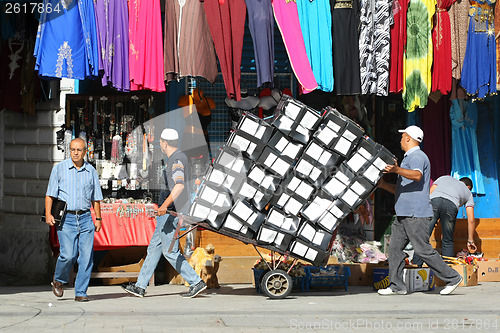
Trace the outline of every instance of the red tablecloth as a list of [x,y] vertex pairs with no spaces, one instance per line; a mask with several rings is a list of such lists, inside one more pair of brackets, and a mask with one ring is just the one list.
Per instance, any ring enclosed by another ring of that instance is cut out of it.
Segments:
[[[100,232],[95,232],[94,237],[94,250],[103,250],[113,248],[131,246],[147,246],[154,232],[156,224],[154,213],[157,209],[157,204],[118,204],[101,204],[102,227]],[[92,210],[92,217],[95,219],[94,211]]]
[[[156,224],[154,213],[157,209],[157,204],[101,204],[102,227],[100,232],[95,232],[94,237],[94,251],[131,246],[147,246],[155,230]],[[50,227],[49,241],[55,258],[59,253],[59,243],[55,227]],[[92,217],[95,222],[95,214],[92,208]]]

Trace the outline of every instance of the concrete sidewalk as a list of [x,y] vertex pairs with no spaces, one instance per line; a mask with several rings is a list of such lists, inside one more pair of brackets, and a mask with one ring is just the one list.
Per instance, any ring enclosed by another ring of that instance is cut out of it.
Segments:
[[270,300],[256,293],[252,285],[227,285],[216,291],[208,290],[193,299],[183,299],[180,294],[186,292],[187,287],[175,285],[162,285],[148,288],[146,297],[138,298],[125,293],[120,286],[90,286],[89,291],[90,303],[76,303],[72,289],[66,289],[63,297],[59,300],[53,295],[50,286],[0,286],[0,332],[7,332],[217,332],[221,331],[236,332],[287,332],[292,331],[389,332],[500,332],[500,283],[489,282],[472,287],[459,287],[453,295],[445,296],[438,295],[441,288],[428,292],[419,292],[402,296],[380,296],[369,287],[349,287],[348,292],[338,289],[309,292],[293,292],[289,298],[281,300]]

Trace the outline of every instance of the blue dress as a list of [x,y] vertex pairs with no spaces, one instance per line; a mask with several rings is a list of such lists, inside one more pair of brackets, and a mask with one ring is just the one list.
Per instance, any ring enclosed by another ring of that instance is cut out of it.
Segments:
[[483,98],[492,93],[496,93],[496,47],[493,7],[496,1],[484,0],[471,1],[471,6],[469,12],[469,24],[466,49],[461,77],[461,85],[466,89],[467,93],[477,98]]
[[37,34],[34,55],[36,59],[35,70],[39,71],[39,76],[50,78],[66,78],[83,80],[87,78],[94,78],[98,76],[99,60],[94,4],[92,0],[72,0],[68,1],[50,0],[44,0],[44,8],[52,8],[51,13],[47,10],[42,14]]
[[479,158],[476,130],[478,114],[477,104],[467,101],[459,99],[454,99],[450,111],[450,118],[452,125],[452,156],[451,176],[458,179],[465,177],[469,177],[473,183],[472,193],[485,194],[485,191]]
[[319,88],[325,92],[329,92],[333,91],[334,82],[333,69],[332,18],[329,0],[301,0],[296,2],[297,6],[299,19],[305,45],[307,55]]

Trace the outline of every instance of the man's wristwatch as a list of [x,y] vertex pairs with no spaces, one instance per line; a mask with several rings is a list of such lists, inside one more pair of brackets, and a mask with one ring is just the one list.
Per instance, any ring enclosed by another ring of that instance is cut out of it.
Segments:
[[101,221],[103,219],[100,217],[98,218],[96,218],[96,220]]
[[468,244],[474,244],[474,241],[468,241]]

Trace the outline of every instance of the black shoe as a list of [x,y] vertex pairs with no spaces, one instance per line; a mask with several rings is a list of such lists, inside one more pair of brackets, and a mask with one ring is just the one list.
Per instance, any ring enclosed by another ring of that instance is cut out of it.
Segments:
[[190,287],[188,293],[182,295],[182,297],[187,298],[192,298],[196,296],[202,291],[206,289],[207,287],[206,283],[202,280],[200,282],[195,285],[191,286]]
[[135,284],[123,284],[122,287],[125,291],[138,297],[144,297],[145,293],[145,289],[135,286]]

